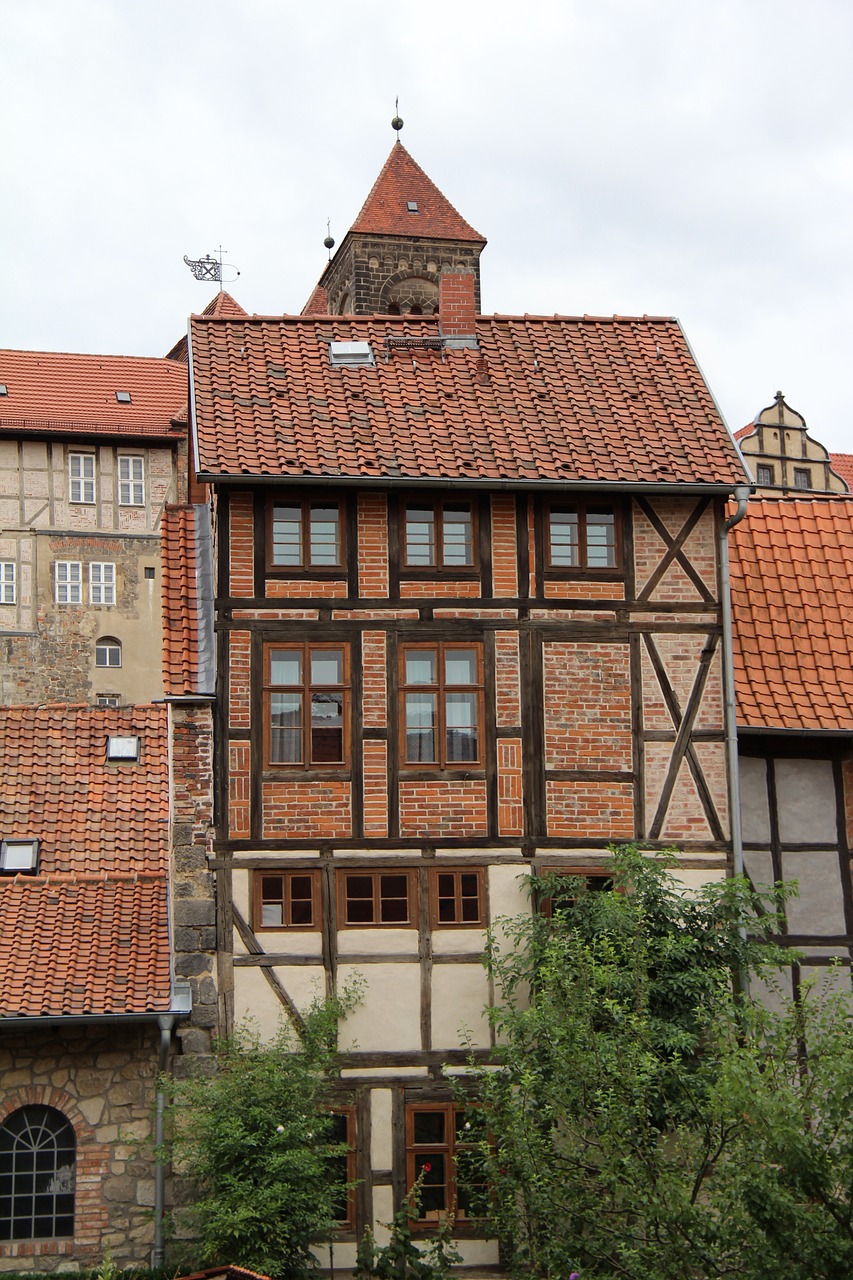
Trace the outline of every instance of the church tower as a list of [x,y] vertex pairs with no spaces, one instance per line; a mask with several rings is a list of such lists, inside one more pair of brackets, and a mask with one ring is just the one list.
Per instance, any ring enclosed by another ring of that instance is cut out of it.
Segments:
[[474,276],[476,311],[480,310],[479,256],[487,241],[464,220],[398,140],[402,122],[397,116],[392,124],[398,132],[398,139],[356,219],[322,275],[302,315],[352,314],[357,315],[379,314],[431,316],[439,311],[439,278],[442,270]]

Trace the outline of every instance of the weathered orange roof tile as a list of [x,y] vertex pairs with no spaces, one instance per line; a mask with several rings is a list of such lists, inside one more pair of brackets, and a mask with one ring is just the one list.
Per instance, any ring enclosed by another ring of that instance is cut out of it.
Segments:
[[852,493],[853,491],[853,454],[845,453],[830,453],[830,464],[833,471],[843,479],[847,483]]
[[733,528],[730,537],[735,678],[738,726],[749,729],[853,732],[853,497],[825,497],[810,499],[751,499],[745,519]]
[[[0,397],[0,434],[131,436],[175,439],[186,432],[187,373],[179,363],[162,358],[152,358],[3,350],[0,354],[0,383],[6,386],[6,393]],[[115,394],[130,392],[130,403],[119,403]]]
[[[244,308],[226,291],[220,290],[202,311],[200,315],[231,318],[242,318],[248,315]],[[174,345],[164,358],[184,363],[188,363],[188,341],[186,332]]]
[[[195,318],[192,323],[194,406],[202,478],[232,475],[376,479],[715,485],[730,487],[745,480],[744,468],[677,321],[667,318],[477,317],[478,349],[386,348],[386,338],[419,341],[439,338],[438,319],[376,317],[254,318],[242,322]],[[375,357],[375,367],[342,368],[329,365],[329,340],[369,342]]]
[[[401,142],[397,140],[350,231],[361,234],[404,235],[433,239],[464,241],[485,244],[485,239],[466,222],[411,156]],[[417,205],[417,211],[408,210],[409,201]]]
[[302,315],[307,317],[318,316],[324,316],[328,314],[329,310],[328,296],[325,288],[322,284],[318,283],[313,290],[311,295],[302,310]]
[[164,512],[161,529],[161,544],[163,587],[162,594],[163,650],[163,672],[165,691],[169,696],[198,692],[198,606],[196,580],[195,513],[193,506],[180,507],[167,505]]

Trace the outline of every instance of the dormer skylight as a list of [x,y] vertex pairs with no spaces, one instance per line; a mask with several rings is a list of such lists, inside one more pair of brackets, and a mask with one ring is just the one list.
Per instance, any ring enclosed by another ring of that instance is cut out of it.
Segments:
[[0,841],[0,873],[10,874],[23,873],[35,873],[37,869],[39,840],[34,839],[12,839]]
[[407,201],[407,211],[410,213],[419,213],[418,203],[415,201]]
[[354,341],[349,342],[341,341],[330,341],[329,346],[330,364],[334,367],[373,367],[375,363],[373,353],[369,343]]
[[116,391],[115,393],[117,402],[123,404],[128,404],[132,403],[131,393],[128,391]]
[[140,751],[140,739],[137,735],[129,736],[109,735],[107,742],[107,762],[138,762]]

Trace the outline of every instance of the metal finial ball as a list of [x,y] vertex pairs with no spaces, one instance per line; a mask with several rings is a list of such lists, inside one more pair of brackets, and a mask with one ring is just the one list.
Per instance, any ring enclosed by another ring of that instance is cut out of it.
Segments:
[[329,235],[325,238],[323,243],[327,250],[331,250],[334,246],[335,242],[334,238]]
[[395,115],[391,122],[391,125],[394,130],[399,133],[399,131],[403,128],[404,122],[399,115]]

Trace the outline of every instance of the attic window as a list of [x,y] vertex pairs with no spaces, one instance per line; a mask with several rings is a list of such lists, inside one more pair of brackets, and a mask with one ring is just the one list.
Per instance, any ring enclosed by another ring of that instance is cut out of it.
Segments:
[[363,342],[330,341],[329,345],[330,363],[333,367],[374,367],[375,363],[373,353],[369,343]]
[[131,393],[127,391],[117,391],[115,392],[117,403],[128,404],[132,403]]
[[410,213],[419,213],[418,205],[417,201],[407,201],[407,211]]
[[139,736],[125,736],[109,735],[107,746],[107,760],[111,762],[135,762],[139,761],[140,741]]
[[33,872],[37,870],[39,839],[31,839],[21,840],[13,839],[0,841],[0,872],[6,873]]

